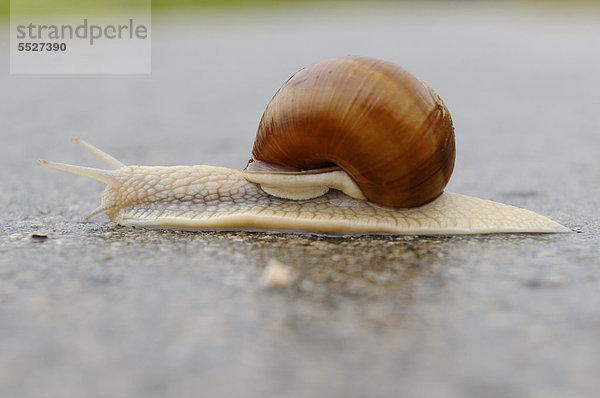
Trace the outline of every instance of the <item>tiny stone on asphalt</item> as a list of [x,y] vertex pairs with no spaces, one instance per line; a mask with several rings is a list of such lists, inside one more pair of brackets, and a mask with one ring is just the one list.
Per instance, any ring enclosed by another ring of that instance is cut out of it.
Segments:
[[293,277],[291,268],[287,265],[275,259],[270,259],[264,269],[261,275],[260,281],[263,286],[270,287],[282,287],[289,286],[293,281]]

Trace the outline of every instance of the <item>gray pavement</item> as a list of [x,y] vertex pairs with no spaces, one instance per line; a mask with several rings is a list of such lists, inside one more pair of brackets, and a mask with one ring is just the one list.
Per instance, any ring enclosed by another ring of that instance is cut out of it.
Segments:
[[[0,397],[318,396],[505,397],[592,397],[600,394],[600,93],[600,9],[591,5],[546,10],[519,6],[353,6],[283,8],[270,11],[168,15],[153,19],[153,73],[149,76],[9,76],[7,43],[3,42],[0,106],[0,207]],[[103,216],[86,223],[81,219],[99,203],[101,183],[35,166],[38,158],[97,166],[98,162],[69,141],[72,136],[84,138],[129,164],[209,164],[240,168],[244,167],[263,108],[281,83],[301,66],[333,55],[369,55],[395,61],[435,87],[453,114],[457,138],[457,165],[448,190],[529,208],[559,221],[575,232],[561,235],[500,235],[461,237],[369,236],[331,237],[305,234],[159,231],[114,226]],[[260,275],[269,259],[276,259],[291,267],[295,280],[289,287],[271,288],[260,285]]]

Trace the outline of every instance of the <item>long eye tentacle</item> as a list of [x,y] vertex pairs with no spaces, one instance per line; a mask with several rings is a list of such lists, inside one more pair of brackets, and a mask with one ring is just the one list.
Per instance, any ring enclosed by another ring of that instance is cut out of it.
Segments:
[[72,138],[72,142],[80,145],[86,150],[103,162],[108,165],[111,169],[115,170],[126,166],[126,165],[107,153],[101,150],[85,141],[76,137]]
[[[118,177],[120,173],[116,170],[107,170],[95,168],[74,165],[44,160],[39,160],[37,164],[40,166],[45,166],[57,169],[63,171],[95,179],[104,183],[111,187],[117,188],[120,184]],[[103,197],[101,204],[83,219],[87,221],[96,216],[114,209],[116,207],[110,202],[106,202]],[[96,148],[82,141],[75,141],[75,138],[73,142],[81,143],[80,144],[89,151],[95,154],[93,151],[97,151],[100,155],[105,154]],[[108,158],[104,159],[107,164],[110,162],[114,167],[117,163],[122,164],[107,154]],[[127,167],[123,165],[122,167]]]
[[67,172],[92,178],[102,182],[108,185],[115,186],[119,184],[119,180],[118,179],[119,173],[115,171],[74,165],[44,160],[39,160],[37,164],[40,166],[46,166]]

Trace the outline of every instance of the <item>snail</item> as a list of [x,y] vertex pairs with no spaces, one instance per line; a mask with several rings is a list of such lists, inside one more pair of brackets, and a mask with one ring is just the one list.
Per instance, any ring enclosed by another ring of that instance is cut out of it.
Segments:
[[305,231],[321,233],[472,234],[516,232],[539,233],[568,232],[567,228],[534,212],[499,203],[444,191],[454,167],[455,151],[454,129],[450,115],[444,103],[433,89],[394,63],[366,57],[339,57],[321,61],[300,70],[287,80],[270,101],[260,121],[250,160],[244,171],[211,166],[128,166],[77,137],[72,139],[109,166],[112,170],[90,168],[40,160],[38,164],[93,178],[107,184],[100,206],[85,220],[105,212],[114,223],[131,226],[195,229],[224,229]]

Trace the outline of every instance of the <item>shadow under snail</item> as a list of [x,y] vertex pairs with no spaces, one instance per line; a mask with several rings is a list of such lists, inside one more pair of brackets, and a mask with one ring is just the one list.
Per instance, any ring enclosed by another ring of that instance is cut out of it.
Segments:
[[85,220],[105,212],[116,224],[133,226],[198,229],[288,230],[327,233],[475,234],[515,232],[540,233],[567,232],[567,228],[534,212],[495,202],[443,191],[450,178],[454,166],[455,150],[454,131],[450,115],[443,102],[433,89],[394,63],[365,57],[339,57],[318,62],[300,70],[287,80],[268,104],[260,122],[250,161],[243,172],[226,168],[209,166],[128,166],[82,140],[72,139],[109,166],[112,170],[89,168],[40,160],[38,164],[93,178],[107,184],[100,206]]

